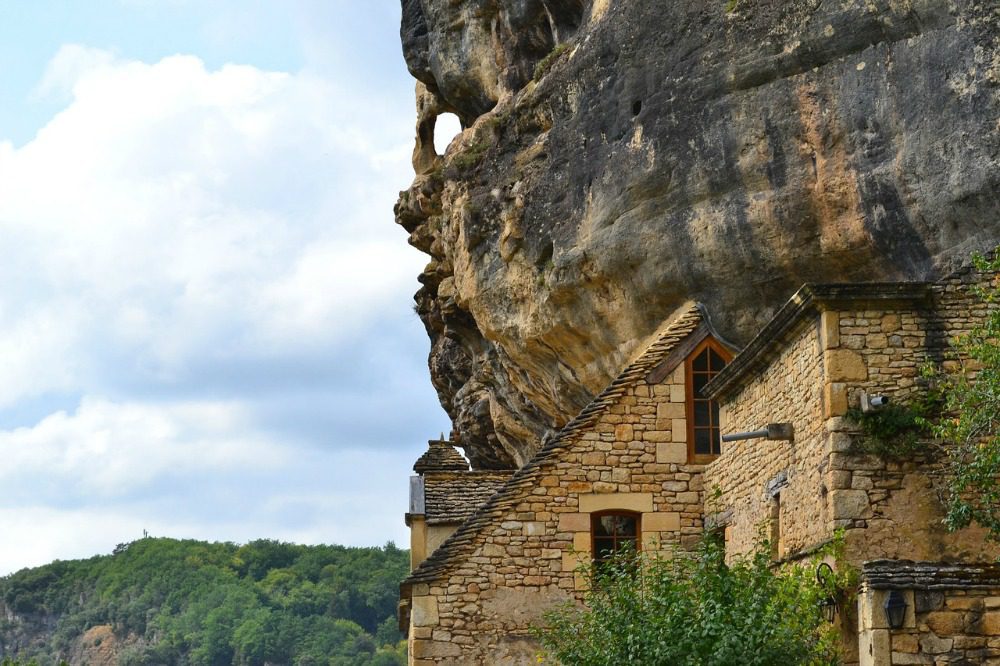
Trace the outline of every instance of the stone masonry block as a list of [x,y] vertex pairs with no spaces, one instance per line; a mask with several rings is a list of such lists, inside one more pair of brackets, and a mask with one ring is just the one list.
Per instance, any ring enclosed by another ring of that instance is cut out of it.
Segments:
[[838,416],[842,416],[846,414],[848,409],[848,398],[847,385],[842,382],[830,382],[824,385],[824,417],[828,418]]
[[664,442],[657,444],[656,451],[656,463],[669,463],[682,464],[687,462],[687,447],[685,442]]
[[641,521],[641,530],[644,532],[672,532],[680,530],[680,513],[676,512],[659,512],[643,514]]
[[590,530],[590,518],[589,514],[583,513],[564,513],[559,516],[558,531],[581,532],[585,532]]
[[823,349],[832,349],[838,347],[840,343],[840,320],[839,313],[834,311],[826,311],[821,313],[820,322],[820,328],[821,344]]
[[657,410],[656,415],[658,422],[662,421],[669,425],[670,419],[677,418],[683,418],[685,415],[685,407],[683,403],[673,402],[659,402],[656,407]]
[[860,519],[866,517],[870,512],[870,506],[867,492],[860,490],[838,490],[831,491],[829,495],[834,519]]
[[857,352],[847,349],[835,349],[826,351],[824,359],[827,381],[834,382],[862,381],[868,379],[868,372],[863,357]]
[[633,426],[630,424],[620,424],[615,427],[615,440],[622,442],[629,442],[634,439]]
[[461,655],[461,646],[448,642],[435,641],[429,640],[414,640],[412,644],[411,656],[416,659],[425,658],[448,657],[456,657]]
[[590,557],[589,552],[564,552],[562,555],[562,571],[567,572],[574,571],[589,561]]
[[421,597],[413,597],[412,601],[411,620],[414,626],[436,626],[439,621],[437,598],[432,596],[423,596]]
[[880,325],[881,333],[891,333],[899,330],[901,326],[900,318],[898,314],[892,313],[894,314],[887,314],[883,316]]

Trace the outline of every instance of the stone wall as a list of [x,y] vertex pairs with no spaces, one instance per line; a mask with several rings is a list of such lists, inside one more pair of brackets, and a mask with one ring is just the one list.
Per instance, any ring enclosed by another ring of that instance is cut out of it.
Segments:
[[[902,561],[880,561],[865,567],[862,589],[858,599],[860,623],[860,666],[885,666],[901,664],[1000,664],[1000,569],[995,565],[978,566]],[[886,597],[895,589],[906,604],[903,625],[897,629],[890,629],[884,608]]]
[[995,276],[964,271],[930,287],[927,301],[894,308],[875,308],[839,312],[839,341],[833,352],[855,361],[856,374],[849,374],[839,383],[831,380],[830,394],[839,397],[827,423],[830,434],[831,494],[841,499],[842,511],[835,514],[834,526],[847,528],[848,556],[856,562],[881,558],[984,561],[996,557],[997,549],[985,541],[985,531],[973,527],[949,534],[942,525],[945,510],[939,498],[944,486],[942,453],[899,461],[850,454],[851,444],[862,436],[855,424],[842,417],[848,406],[858,407],[861,392],[886,395],[898,405],[922,399],[928,387],[919,378],[921,367],[930,364],[954,365],[949,352],[951,341],[985,319],[986,307],[970,294],[972,286],[993,280]]
[[754,431],[770,423],[791,422],[795,428],[794,441],[756,439],[723,444],[723,454],[706,468],[705,481],[709,494],[707,513],[722,513],[726,529],[727,551],[730,555],[750,552],[762,532],[778,541],[772,544],[778,557],[785,557],[825,538],[828,534],[829,514],[823,491],[825,433],[823,427],[823,370],[815,317],[801,321],[788,335],[788,341],[764,370],[749,380],[723,404],[721,416],[723,433]]
[[[948,363],[948,342],[983,319],[986,310],[968,293],[971,284],[995,279],[968,271],[932,286],[872,285],[867,295],[861,285],[848,295],[840,291],[816,292],[797,314],[797,320],[783,328],[780,339],[759,348],[760,366],[726,388],[722,395],[724,432],[755,430],[770,422],[791,422],[795,431],[794,443],[758,439],[724,446],[723,455],[706,468],[706,488],[719,490],[718,507],[708,507],[727,522],[728,547],[732,555],[749,553],[760,534],[779,537],[776,555],[782,559],[822,544],[839,528],[845,529],[848,559],[856,564],[869,559],[912,557],[929,560],[952,558],[980,561],[995,556],[996,549],[986,544],[982,530],[968,529],[948,534],[941,522],[945,511],[940,501],[942,456],[918,456],[899,461],[859,453],[853,448],[863,436],[857,423],[847,417],[849,408],[859,408],[862,394],[888,396],[894,405],[921,399],[928,388],[920,377],[921,367],[931,362]],[[780,517],[773,497],[780,492]]]
[[544,611],[561,601],[582,597],[588,582],[578,567],[591,559],[591,513],[612,509],[633,511],[641,514],[642,549],[669,549],[691,545],[702,531],[703,501],[702,466],[687,464],[684,367],[682,363],[661,383],[650,385],[642,381],[617,389],[620,393],[590,426],[579,431],[551,461],[543,462],[507,501],[509,508],[487,524],[474,549],[439,581],[413,585],[410,654],[414,664],[500,663],[498,655],[504,654],[503,663],[536,663],[539,647],[530,637],[530,627],[541,623]]

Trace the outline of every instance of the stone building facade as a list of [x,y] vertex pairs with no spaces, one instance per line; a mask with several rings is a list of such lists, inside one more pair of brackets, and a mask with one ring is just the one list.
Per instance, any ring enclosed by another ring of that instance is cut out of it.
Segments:
[[[935,656],[968,649],[993,657],[993,639],[972,631],[983,624],[949,628],[947,637],[918,610],[904,632],[889,636],[873,619],[883,573],[904,558],[973,564],[991,561],[997,554],[977,529],[946,533],[941,523],[943,510],[934,489],[940,482],[940,465],[927,457],[895,462],[854,452],[860,432],[847,413],[866,396],[879,395],[901,404],[921,396],[919,368],[927,362],[943,362],[949,339],[981,321],[986,312],[968,294],[972,282],[995,279],[966,270],[938,284],[910,283],[804,286],[739,354],[713,331],[708,315],[694,303],[678,311],[643,352],[593,402],[542,447],[536,456],[508,479],[436,549],[430,549],[401,587],[401,626],[409,634],[411,664],[536,663],[539,648],[530,635],[547,608],[571,598],[581,599],[587,584],[577,567],[600,556],[612,537],[605,533],[608,517],[627,525],[642,550],[688,550],[709,529],[725,533],[727,553],[734,557],[751,551],[763,526],[772,541],[776,561],[793,561],[814,552],[844,529],[847,565],[862,568],[867,561],[889,561],[880,569],[865,569],[858,605],[840,608],[837,620],[844,636],[847,664],[947,663]],[[709,405],[711,399],[719,413],[707,419],[720,433],[759,432],[771,423],[773,438],[759,437],[706,450],[702,428]],[[716,374],[701,372],[707,348],[728,364]],[[926,575],[905,590],[912,606],[935,588],[920,587]],[[957,597],[980,594],[956,585],[945,594],[945,609]],[[981,608],[990,608],[993,588],[981,587]],[[945,570],[924,562],[922,571]],[[948,651],[931,652],[951,640]]]
[[410,506],[405,518],[411,536],[410,543],[411,569],[415,568],[433,552],[510,478],[514,471],[471,471],[469,464],[448,441],[441,439],[428,441],[428,450],[418,459],[413,468],[417,475],[410,479]]

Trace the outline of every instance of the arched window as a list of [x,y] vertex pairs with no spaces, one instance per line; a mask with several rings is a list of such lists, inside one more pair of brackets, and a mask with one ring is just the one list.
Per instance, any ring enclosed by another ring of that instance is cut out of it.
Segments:
[[731,354],[710,336],[697,345],[685,361],[686,377],[686,416],[688,431],[688,460],[695,463],[709,462],[721,453],[719,410],[717,402],[702,395],[702,390],[708,382],[726,366],[731,359]]
[[605,511],[591,515],[593,544],[592,550],[595,564],[600,564],[612,558],[615,554],[623,551],[636,552],[640,549],[640,514],[626,511]]

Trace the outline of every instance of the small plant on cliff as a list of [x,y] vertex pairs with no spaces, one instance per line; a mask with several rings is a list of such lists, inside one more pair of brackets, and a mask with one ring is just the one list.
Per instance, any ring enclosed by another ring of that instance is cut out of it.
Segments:
[[815,566],[790,566],[777,571],[772,565],[769,546],[764,542],[748,556],[726,564],[723,544],[707,538],[692,556],[678,554],[671,559],[641,556],[637,567],[635,555],[626,556],[593,573],[595,583],[585,597],[586,609],[569,604],[547,614],[548,627],[537,632],[547,653],[561,663],[588,666],[620,664],[698,664],[707,666],[795,664],[817,666],[839,663],[832,627],[822,619],[819,602],[830,594],[815,578]]
[[533,80],[538,81],[542,79],[551,67],[554,62],[565,52],[569,49],[569,43],[563,42],[555,46],[552,51],[535,65],[533,73]]
[[[943,402],[943,413],[948,416],[934,426],[935,433],[949,444],[949,477],[946,524],[951,529],[959,529],[975,523],[987,528],[991,539],[1000,542],[1000,413],[1000,308],[1000,288],[994,278],[988,287],[971,287],[973,295],[989,308],[985,321],[955,341],[953,363],[950,370],[940,372],[936,377]],[[979,255],[973,257],[974,268],[986,275],[1000,272],[1000,249],[990,259]]]
[[463,150],[455,155],[448,163],[444,174],[447,178],[452,179],[458,178],[467,172],[479,165],[486,153],[488,146],[485,142],[478,141],[469,145]]

